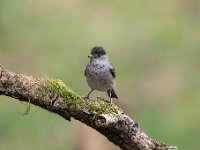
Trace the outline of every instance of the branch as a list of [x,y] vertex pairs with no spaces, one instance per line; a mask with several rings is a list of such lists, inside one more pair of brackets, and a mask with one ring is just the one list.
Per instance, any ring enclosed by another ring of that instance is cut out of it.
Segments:
[[107,103],[101,100],[96,101],[91,99],[83,100],[80,96],[75,93],[60,80],[55,80],[47,78],[48,77],[37,79],[21,74],[16,74],[5,69],[0,66],[0,95],[9,96],[21,101],[29,102],[35,105],[57,114],[70,121],[71,117],[91,127],[101,133],[116,145],[125,150],[175,150],[175,147],[170,147],[162,143],[158,143],[158,142],[148,137],[131,118],[124,113],[118,106],[114,105],[110,107]]

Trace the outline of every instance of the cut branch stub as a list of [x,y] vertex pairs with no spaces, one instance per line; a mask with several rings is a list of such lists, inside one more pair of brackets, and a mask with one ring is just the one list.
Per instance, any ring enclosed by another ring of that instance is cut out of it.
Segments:
[[98,127],[103,128],[108,127],[113,124],[117,123],[118,119],[117,117],[111,114],[101,114],[97,116],[95,120],[95,125]]

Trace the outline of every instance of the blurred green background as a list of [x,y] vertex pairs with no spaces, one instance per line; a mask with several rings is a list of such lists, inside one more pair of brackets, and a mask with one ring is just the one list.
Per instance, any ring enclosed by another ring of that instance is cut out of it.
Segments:
[[[144,131],[151,137],[164,142],[170,145],[177,145],[180,150],[191,150],[198,149],[200,136],[200,99],[200,0],[173,0],[163,1],[155,0],[151,1],[147,0],[136,0],[130,1],[112,0],[108,1],[78,0],[0,0],[0,65],[8,69],[18,73],[22,73],[36,77],[47,76],[60,79],[70,86],[73,90],[81,95],[86,95],[89,90],[84,77],[84,70],[88,60],[87,56],[93,46],[100,45],[105,48],[117,72],[117,79],[116,90],[120,99],[113,101],[125,110],[124,111],[137,121]],[[37,107],[31,106],[31,111],[29,116],[22,116],[27,107],[27,103],[23,103],[7,97],[0,96],[0,150],[42,150],[46,149],[51,150],[91,150],[95,149],[98,150],[120,150],[98,133],[75,120],[69,123],[57,115],[48,112]],[[94,92],[92,96],[99,96],[106,97],[105,93]]]

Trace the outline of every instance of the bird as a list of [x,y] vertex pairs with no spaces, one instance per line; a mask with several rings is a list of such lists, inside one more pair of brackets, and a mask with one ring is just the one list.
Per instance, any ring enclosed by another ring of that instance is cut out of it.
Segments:
[[91,89],[85,98],[87,98],[88,99],[91,93],[95,90],[103,92],[107,92],[108,95],[110,99],[109,105],[111,106],[112,104],[112,98],[114,98],[118,99],[118,97],[114,89],[115,85],[115,83],[116,73],[114,68],[110,62],[108,57],[104,48],[100,46],[96,46],[91,49],[91,53],[88,56],[90,59],[85,69],[85,75],[87,83]]

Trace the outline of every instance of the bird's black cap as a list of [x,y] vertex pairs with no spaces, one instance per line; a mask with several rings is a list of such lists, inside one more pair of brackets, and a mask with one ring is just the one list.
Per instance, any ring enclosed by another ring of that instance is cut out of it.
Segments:
[[106,53],[103,47],[99,46],[94,46],[96,47],[93,47],[91,51],[91,55],[97,54],[99,56],[106,55]]

